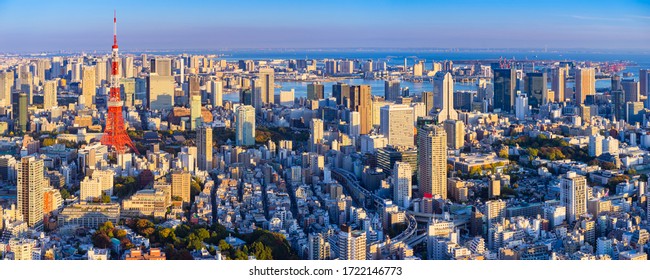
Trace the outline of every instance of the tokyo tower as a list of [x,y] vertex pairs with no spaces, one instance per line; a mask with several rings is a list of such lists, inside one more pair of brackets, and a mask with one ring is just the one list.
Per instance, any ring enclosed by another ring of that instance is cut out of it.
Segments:
[[110,92],[108,104],[108,114],[106,118],[106,124],[101,142],[103,145],[112,146],[118,154],[125,154],[128,145],[135,153],[139,154],[132,141],[126,132],[125,127],[123,113],[123,103],[120,96],[119,73],[119,63],[118,48],[116,32],[116,16],[114,13],[114,42],[112,46],[110,85]]

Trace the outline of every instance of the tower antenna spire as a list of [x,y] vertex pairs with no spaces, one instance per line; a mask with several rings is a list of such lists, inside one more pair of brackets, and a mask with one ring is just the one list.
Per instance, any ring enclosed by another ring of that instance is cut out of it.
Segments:
[[116,48],[117,48],[117,43],[116,26],[116,10],[114,10],[114,42],[113,47]]

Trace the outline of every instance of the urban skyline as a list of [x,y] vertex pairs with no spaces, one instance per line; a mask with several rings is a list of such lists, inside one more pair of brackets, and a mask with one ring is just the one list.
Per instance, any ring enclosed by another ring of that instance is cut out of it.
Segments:
[[[650,241],[650,61],[643,55],[604,54],[592,53],[580,58],[555,55],[497,57],[478,52],[465,57],[443,52],[432,56],[383,52],[369,58],[341,52],[339,57],[302,57],[290,52],[278,57],[263,53],[254,58],[233,57],[222,53],[124,52],[118,47],[138,42],[122,40],[122,31],[131,32],[133,24],[123,26],[119,11],[114,12],[110,37],[100,52],[60,53],[52,55],[0,55],[0,260],[580,260],[647,260]],[[646,6],[633,2],[607,10],[609,17],[603,17],[593,5],[582,10],[593,16],[572,16],[574,21],[614,22],[613,28],[633,22],[645,32],[644,17],[623,14]],[[425,9],[431,4],[384,1],[367,7],[372,20],[360,17],[339,25],[357,28],[373,23],[392,7],[397,15],[411,8]],[[504,1],[490,8],[513,12],[538,5],[507,6],[521,1]],[[363,275],[402,275],[395,270],[374,269]],[[321,4],[304,4],[284,12],[316,10]],[[284,28],[291,37],[286,25],[302,18],[302,14],[281,25],[269,24],[267,28]],[[260,2],[250,14],[257,17],[267,5]],[[145,6],[147,12],[164,12],[168,7]],[[191,31],[200,17],[178,27]],[[521,35],[503,25],[498,29],[514,37]],[[177,12],[198,11],[196,3]],[[106,5],[96,3],[82,8],[86,11]],[[435,6],[442,9],[462,6],[447,3]],[[478,5],[466,10],[469,14],[487,7]],[[380,43],[362,36],[362,41],[382,47]],[[175,36],[185,44],[202,43]],[[588,25],[611,35],[606,27]],[[517,40],[500,42],[516,48]],[[462,25],[453,27],[464,37]],[[210,23],[228,22],[228,17]],[[16,9],[15,3],[0,2]],[[227,8],[231,5],[201,6]]]

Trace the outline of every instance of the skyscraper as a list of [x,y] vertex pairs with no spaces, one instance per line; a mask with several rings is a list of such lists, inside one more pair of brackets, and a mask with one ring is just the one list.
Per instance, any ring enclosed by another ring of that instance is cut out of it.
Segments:
[[14,103],[12,104],[15,124],[14,125],[14,130],[23,133],[27,132],[28,112],[28,97],[26,93],[20,92],[16,92],[13,98]]
[[393,181],[393,199],[397,205],[408,209],[412,193],[412,169],[409,163],[403,162],[396,162],[393,169],[392,179]]
[[552,75],[552,89],[555,94],[555,102],[562,102],[565,100],[566,78],[566,68],[562,67],[557,68],[553,69]]
[[575,88],[576,86],[575,95],[575,104],[583,104],[585,100],[587,95],[593,95],[596,93],[595,86],[595,72],[594,68],[578,68],[575,72]]
[[528,114],[529,108],[529,100],[526,94],[518,94],[515,100],[515,114],[516,118],[520,120],[524,120]]
[[219,107],[223,106],[223,82],[221,81],[211,81],[211,99],[213,108],[215,107]]
[[338,73],[338,67],[337,62],[338,61],[329,59],[325,61],[325,73],[329,75],[333,75]]
[[447,72],[439,72],[434,76],[433,83],[434,107],[438,112],[438,122],[442,122],[448,119],[458,119],[458,114],[455,110],[453,106],[454,102],[453,93],[453,86],[454,82],[451,73]]
[[444,128],[447,135],[447,144],[448,148],[456,150],[461,148],[464,146],[465,128],[464,123],[459,120],[444,120]]
[[316,150],[317,145],[322,141],[324,131],[323,123],[322,119],[312,118],[310,122],[310,127],[311,131],[310,136],[310,141],[309,145],[311,151],[315,152]]
[[203,170],[210,171],[212,167],[213,141],[212,128],[208,126],[203,126],[198,129],[196,136],[197,138],[197,146],[198,166],[199,170]]
[[126,78],[120,80],[120,88],[121,98],[124,102],[124,106],[128,108],[132,108],[135,104],[136,81],[136,79],[134,78]]
[[359,112],[350,111],[349,114],[349,132],[350,136],[354,138],[358,138],[360,135],[360,116]]
[[121,69],[121,76],[124,78],[130,78],[134,76],[134,63],[133,65],[134,60],[133,56],[125,56],[122,58]]
[[494,76],[493,80],[494,94],[493,106],[495,110],[501,110],[501,112],[511,112],[515,100],[516,76],[516,72],[512,69],[504,69],[498,68],[494,70]]
[[386,85],[384,87],[385,91],[385,100],[392,101],[397,101],[401,95],[401,88],[400,81],[391,79],[392,80],[386,80],[384,84]]
[[316,82],[307,85],[307,96],[308,100],[319,100],[324,98],[324,85]]
[[8,71],[0,71],[0,107],[5,107],[12,106],[13,102],[12,101],[12,94],[11,89],[14,83],[14,74],[12,71]]
[[524,92],[528,93],[529,103],[533,108],[538,108],[542,105],[546,103],[548,99],[547,96],[548,91],[547,84],[547,77],[545,72],[541,73],[526,73]]
[[640,70],[639,71],[639,79],[640,91],[640,95],[647,96],[650,94],[650,82],[649,84],[650,78],[650,69],[642,69]]
[[585,177],[572,171],[568,171],[565,175],[561,177],[560,185],[561,189],[560,199],[561,205],[566,207],[567,220],[570,224],[578,220],[581,216],[587,212],[586,202],[587,198],[587,182]]
[[173,107],[174,87],[174,82],[173,77],[169,76],[160,76],[156,74],[150,74],[147,78],[147,95],[148,109],[153,110],[169,110]]
[[96,83],[95,67],[91,66],[86,66],[83,68],[82,81],[82,94],[84,102],[84,106],[89,107],[93,106],[94,99],[96,92]]
[[191,100],[191,96],[197,95],[201,95],[200,82],[199,77],[195,75],[191,75],[188,79],[188,95],[190,100]]
[[421,100],[425,105],[426,115],[430,115],[432,110],[434,107],[434,99],[433,92],[424,91],[423,93],[422,91],[422,96]]
[[190,128],[191,130],[195,130],[199,127],[201,126],[203,120],[202,118],[201,111],[202,107],[201,100],[201,95],[199,94],[197,95],[191,95],[190,98]]
[[632,79],[625,79],[621,81],[621,86],[625,94],[625,102],[636,102],[640,101],[640,90],[639,82],[637,82]]
[[338,83],[332,85],[332,96],[336,99],[337,103],[337,105],[341,105],[346,104],[345,100],[349,100],[350,96],[350,86],[344,83],[342,83],[338,82]]
[[236,146],[250,146],[255,144],[255,108],[249,105],[243,105],[238,107],[236,117]]
[[43,94],[43,108],[47,110],[52,108],[58,106],[57,97],[57,81],[51,80],[47,80],[49,81],[45,81],[44,85]]
[[261,68],[256,79],[253,79],[252,87],[253,91],[254,101],[255,108],[258,109],[267,104],[273,104],[275,99],[274,89],[275,91],[274,76],[274,68]]
[[388,140],[388,144],[394,146],[404,146],[408,147],[414,145],[414,131],[413,108],[408,105],[386,105],[380,109],[380,131]]
[[447,196],[446,180],[447,174],[447,137],[443,127],[434,125],[423,125],[418,132],[418,177],[419,189],[424,194],[441,195],[446,200]]
[[348,107],[353,111],[359,112],[360,116],[360,135],[368,134],[372,128],[372,98],[371,89],[370,85],[356,85],[350,87],[350,97]]
[[159,76],[172,76],[172,72],[171,59],[167,58],[156,58],[151,60],[151,66],[150,64],[151,73],[155,73]]
[[22,157],[17,168],[17,209],[29,227],[33,227],[43,222],[43,207],[44,199],[43,195],[46,182],[44,176],[44,164],[42,159],[39,159],[33,156]]

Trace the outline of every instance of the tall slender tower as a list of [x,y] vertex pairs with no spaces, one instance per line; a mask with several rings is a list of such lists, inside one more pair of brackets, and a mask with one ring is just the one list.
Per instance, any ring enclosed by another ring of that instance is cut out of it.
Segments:
[[108,104],[108,114],[106,120],[106,125],[104,130],[104,134],[101,140],[102,144],[113,147],[118,154],[123,154],[126,150],[128,145],[134,152],[140,154],[127,134],[125,129],[123,113],[123,103],[120,96],[119,71],[119,63],[118,48],[116,32],[116,17],[114,13],[114,42],[112,46],[111,66],[110,87],[110,94]]

